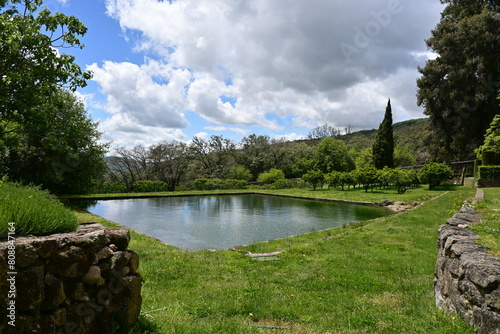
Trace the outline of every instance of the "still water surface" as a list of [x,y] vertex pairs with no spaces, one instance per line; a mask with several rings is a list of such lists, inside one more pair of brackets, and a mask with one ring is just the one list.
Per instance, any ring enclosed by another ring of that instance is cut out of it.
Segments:
[[191,197],[172,197],[95,201],[84,204],[84,208],[90,212],[158,239],[176,247],[188,250],[222,249],[276,239],[339,226],[348,223],[371,219],[387,215],[389,211],[376,207],[335,203],[270,196],[249,194],[244,195],[195,196]]

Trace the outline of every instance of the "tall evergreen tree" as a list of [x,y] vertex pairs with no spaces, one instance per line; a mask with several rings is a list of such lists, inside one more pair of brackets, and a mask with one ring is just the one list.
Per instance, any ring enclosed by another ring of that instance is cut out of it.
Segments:
[[386,166],[390,168],[394,168],[394,144],[392,111],[391,104],[389,99],[386,109],[384,119],[380,125],[377,133],[375,139],[373,146],[373,158],[374,166],[378,169],[382,169]]

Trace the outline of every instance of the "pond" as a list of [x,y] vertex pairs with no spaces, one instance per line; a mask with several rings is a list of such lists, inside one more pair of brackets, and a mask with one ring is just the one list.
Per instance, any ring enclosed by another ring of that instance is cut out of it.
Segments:
[[179,248],[193,251],[209,249],[223,250],[233,247],[282,238],[335,227],[354,222],[376,218],[390,214],[387,210],[377,207],[347,204],[252,194],[230,195],[151,198],[110,200],[101,200],[81,203],[82,208],[90,212],[155,238]]

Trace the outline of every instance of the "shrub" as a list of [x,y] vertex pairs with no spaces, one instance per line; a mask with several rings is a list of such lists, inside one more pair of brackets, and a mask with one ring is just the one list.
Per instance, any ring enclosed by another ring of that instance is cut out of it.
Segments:
[[273,168],[266,172],[264,172],[259,175],[257,180],[258,182],[273,183],[279,180],[284,179],[285,179],[285,175],[283,171],[282,170]]
[[247,187],[247,182],[246,180],[238,179],[227,179],[229,180],[225,180],[225,189],[232,189],[236,190],[241,189],[246,189]]
[[265,189],[286,189],[299,188],[299,181],[293,180],[283,179],[281,179],[271,184],[267,184],[262,187]]
[[206,179],[197,179],[192,183],[191,187],[195,190],[205,190],[205,184],[210,180]]
[[168,187],[167,183],[160,181],[156,181],[144,180],[142,181],[138,181],[134,182],[132,188],[134,192],[138,193],[157,192],[161,192],[168,191]]
[[0,235],[5,234],[9,231],[9,227],[15,228],[15,235],[45,235],[55,233],[67,232],[75,230],[78,226],[78,222],[76,216],[59,201],[55,197],[35,186],[22,186],[18,184],[0,181]]
[[233,180],[211,179],[196,179],[192,184],[192,188],[196,190],[219,190],[242,189],[247,189],[247,182],[243,180]]
[[111,193],[126,193],[128,192],[127,187],[124,183],[120,182],[107,182],[103,184],[101,192],[106,194]]
[[325,176],[322,171],[316,170],[311,170],[302,176],[303,179],[312,186],[314,191],[317,187],[322,187],[325,181]]
[[453,172],[450,167],[446,165],[441,163],[432,162],[427,164],[418,172],[419,180],[423,183],[429,183],[429,190],[435,189],[441,182],[451,179],[453,176]]
[[490,166],[495,165],[496,161],[496,152],[494,151],[483,151],[482,154],[482,161],[484,166]]
[[480,178],[489,179],[500,179],[500,166],[480,166],[479,168],[479,172]]

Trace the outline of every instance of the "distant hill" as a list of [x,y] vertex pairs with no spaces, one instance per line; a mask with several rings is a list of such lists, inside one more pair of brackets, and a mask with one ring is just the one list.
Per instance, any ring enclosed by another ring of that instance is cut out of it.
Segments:
[[[417,163],[422,163],[429,159],[429,156],[423,142],[423,134],[428,121],[427,117],[426,118],[414,119],[396,123],[393,124],[394,135],[396,143],[396,145],[406,146],[417,158]],[[377,129],[372,129],[370,130],[362,130],[339,136],[338,138],[346,143],[350,148],[355,147],[359,149],[365,149],[372,146]],[[318,143],[320,139],[306,139],[301,141],[314,145]]]

